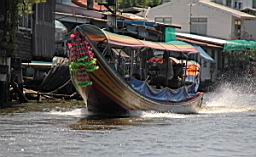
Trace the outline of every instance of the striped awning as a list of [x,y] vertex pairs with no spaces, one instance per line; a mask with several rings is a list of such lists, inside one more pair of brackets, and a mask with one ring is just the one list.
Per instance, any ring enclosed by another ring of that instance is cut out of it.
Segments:
[[174,46],[177,47],[179,49],[181,49],[186,52],[192,52],[197,53],[198,51],[195,47],[188,43],[182,41],[178,41],[177,40],[173,41],[169,41],[168,44],[176,45]]
[[149,48],[166,51],[171,51],[189,53],[198,53],[197,49],[195,48],[191,45],[187,43],[179,41],[172,41],[167,43],[161,42],[156,42],[141,40],[131,37],[123,35],[116,34],[103,30],[102,30],[105,34],[108,40],[108,43],[114,45],[121,46],[125,46],[129,47],[138,48],[142,47]]
[[169,51],[179,51],[177,52],[181,51],[173,45],[165,43],[157,42],[146,41],[142,41],[146,46],[146,47],[154,49],[161,50],[166,51],[164,50]]
[[142,47],[146,46],[144,44],[141,40],[127,36],[115,34],[107,31],[103,31],[105,34],[107,38],[109,43],[115,45],[123,46],[132,47]]

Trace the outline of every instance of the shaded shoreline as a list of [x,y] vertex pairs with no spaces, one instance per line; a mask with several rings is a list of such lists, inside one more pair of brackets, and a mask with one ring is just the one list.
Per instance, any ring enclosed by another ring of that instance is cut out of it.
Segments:
[[79,108],[85,108],[85,105],[83,101],[79,100],[62,100],[57,99],[53,100],[44,100],[40,102],[39,102],[32,100],[31,100],[27,103],[18,104],[16,103],[12,103],[4,106],[0,108],[0,113],[1,115],[6,114],[18,113],[31,112],[48,112],[52,110],[61,111],[65,111],[74,109]]

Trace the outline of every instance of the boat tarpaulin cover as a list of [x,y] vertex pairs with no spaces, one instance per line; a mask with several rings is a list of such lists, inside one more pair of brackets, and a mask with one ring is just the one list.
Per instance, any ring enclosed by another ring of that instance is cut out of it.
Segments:
[[234,52],[243,51],[256,51],[256,40],[230,40],[232,41],[227,41],[227,42],[224,46],[224,50],[225,52],[229,52],[236,51]]
[[194,45],[194,46],[198,51],[200,56],[204,59],[210,62],[214,62],[213,63],[215,62],[213,58],[210,56],[199,46]]
[[155,101],[166,102],[181,102],[190,99],[196,95],[195,86],[194,84],[189,86],[184,86],[180,88],[176,89],[165,88],[161,89],[155,89],[151,87],[145,81],[135,80],[137,79],[133,79],[129,81],[129,82],[132,88],[138,92],[142,95],[150,99]]

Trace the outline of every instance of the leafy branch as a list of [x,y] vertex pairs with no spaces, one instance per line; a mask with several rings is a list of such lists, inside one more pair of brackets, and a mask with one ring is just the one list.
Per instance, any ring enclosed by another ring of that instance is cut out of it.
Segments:
[[18,0],[18,5],[17,3],[18,11],[18,15],[28,14],[32,14],[33,13],[32,8],[33,4],[44,3],[47,1],[45,0]]
[[159,5],[161,2],[161,0],[118,0],[119,7],[120,9],[132,7],[143,7],[141,8],[149,7],[153,7]]

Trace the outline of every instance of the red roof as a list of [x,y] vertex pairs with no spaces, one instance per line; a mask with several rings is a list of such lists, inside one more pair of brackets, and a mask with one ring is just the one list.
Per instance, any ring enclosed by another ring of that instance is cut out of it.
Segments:
[[[72,0],[73,3],[81,7],[87,8],[87,0]],[[108,9],[106,8],[102,5],[97,5],[99,4],[95,1],[97,0],[94,0],[94,3],[93,10],[100,11],[105,11]]]

